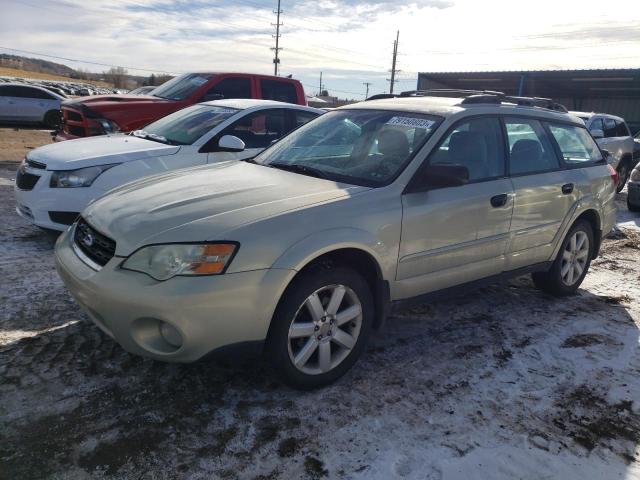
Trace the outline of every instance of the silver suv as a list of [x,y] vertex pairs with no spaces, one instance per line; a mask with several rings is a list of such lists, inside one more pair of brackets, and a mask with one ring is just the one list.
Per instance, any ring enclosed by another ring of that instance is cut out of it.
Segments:
[[584,121],[588,129],[600,147],[610,153],[610,162],[617,172],[619,177],[619,182],[617,188],[617,192],[621,192],[625,185],[634,166],[634,140],[626,123],[623,118],[608,114],[599,113],[571,112],[570,113],[579,117]]
[[380,327],[390,306],[455,286],[532,273],[536,286],[555,295],[575,293],[599,249],[602,237],[614,226],[616,175],[580,119],[559,111],[561,107],[547,100],[512,98],[494,92],[446,99],[416,91],[396,98],[374,100],[336,109],[298,129],[250,161],[233,161],[151,177],[119,188],[90,205],[75,224],[59,238],[55,251],[59,273],[90,319],[128,351],[165,361],[191,362],[212,351],[236,345],[259,344],[286,383],[301,388],[315,388],[337,380],[358,360],[372,331]]

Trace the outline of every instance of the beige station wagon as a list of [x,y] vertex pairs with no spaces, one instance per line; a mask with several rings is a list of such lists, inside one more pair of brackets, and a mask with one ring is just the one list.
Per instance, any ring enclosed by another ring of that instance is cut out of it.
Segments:
[[599,249],[602,237],[614,227],[616,175],[582,121],[549,100],[511,97],[495,92],[438,92],[409,92],[396,97],[377,99],[336,109],[306,124],[249,161],[233,161],[171,172],[125,185],[92,203],[73,226],[59,238],[55,251],[59,274],[92,320],[127,351],[165,361],[192,362],[211,352],[239,345],[259,345],[286,383],[299,388],[313,388],[332,383],[351,368],[362,353],[372,331],[382,325],[390,306],[454,287],[531,273],[536,286],[555,295],[571,294],[579,287]]

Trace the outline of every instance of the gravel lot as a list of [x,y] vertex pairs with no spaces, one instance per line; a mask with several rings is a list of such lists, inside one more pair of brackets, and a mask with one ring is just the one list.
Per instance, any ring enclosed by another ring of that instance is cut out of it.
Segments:
[[2,479],[165,478],[209,479],[344,478],[381,479],[640,479],[640,238],[639,219],[625,212],[625,227],[604,243],[602,257],[595,261],[578,295],[559,300],[536,291],[527,277],[393,315],[353,371],[332,387],[309,393],[295,392],[279,384],[259,361],[207,360],[190,365],[167,365],[129,355],[91,324],[73,302],[55,272],[52,253],[55,237],[27,224],[14,213],[12,182],[17,164],[0,164],[0,473]]

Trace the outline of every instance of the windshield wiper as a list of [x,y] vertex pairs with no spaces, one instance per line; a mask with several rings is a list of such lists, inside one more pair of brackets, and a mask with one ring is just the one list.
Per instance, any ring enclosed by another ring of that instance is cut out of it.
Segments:
[[326,173],[316,168],[298,164],[270,163],[268,166],[309,176],[311,176],[323,179],[329,179]]
[[132,136],[133,135],[137,137],[146,139],[160,143],[167,144],[176,145],[177,143],[166,138],[166,137],[159,135],[147,132],[143,130],[137,130],[132,132]]

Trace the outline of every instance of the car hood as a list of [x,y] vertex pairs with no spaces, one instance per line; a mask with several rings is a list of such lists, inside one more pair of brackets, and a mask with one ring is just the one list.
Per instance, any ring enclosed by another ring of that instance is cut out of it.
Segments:
[[27,155],[28,159],[44,164],[48,170],[71,170],[83,167],[127,162],[146,158],[170,155],[177,153],[181,147],[168,145],[129,135],[116,134],[116,135],[90,137],[62,142],[45,145],[32,151]]
[[371,188],[343,184],[244,162],[233,161],[171,172],[130,183],[111,191],[88,206],[82,215],[94,228],[116,241],[116,256],[127,256],[141,246],[157,243],[194,242],[213,240],[233,240],[230,230],[244,225],[308,206],[349,197]]
[[138,106],[147,105],[151,103],[171,103],[174,101],[149,95],[112,94],[114,95],[97,95],[80,97],[64,100],[63,106],[80,107],[84,106],[89,108],[98,110],[102,107],[108,105],[125,105]]

